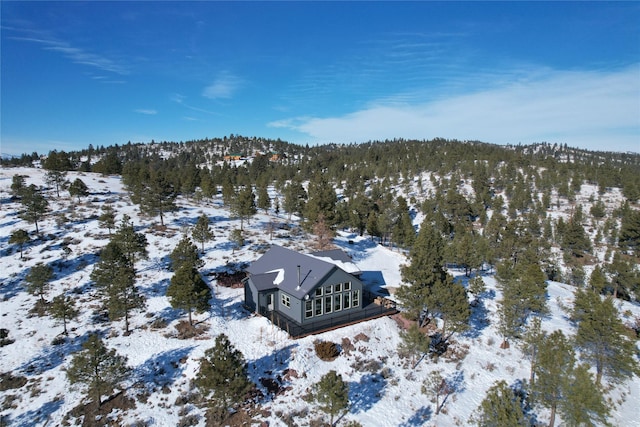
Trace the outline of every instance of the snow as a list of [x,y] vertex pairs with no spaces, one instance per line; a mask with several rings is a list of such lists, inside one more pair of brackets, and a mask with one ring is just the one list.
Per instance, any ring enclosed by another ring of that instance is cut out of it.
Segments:
[[[499,349],[501,340],[494,323],[500,292],[492,275],[483,276],[487,289],[472,317],[472,331],[454,337],[454,347],[467,355],[457,360],[426,358],[416,365],[397,356],[400,328],[392,318],[383,317],[294,341],[264,318],[242,309],[243,290],[218,286],[209,273],[224,270],[228,264],[256,260],[265,245],[276,244],[309,253],[307,236],[294,237],[278,232],[270,242],[264,226],[271,220],[286,222],[286,216],[257,214],[246,227],[248,244],[234,252],[228,235],[239,224],[217,200],[199,205],[185,199],[179,199],[180,210],[166,218],[167,230],[161,233],[152,229],[158,219],[138,216],[138,208],[130,202],[118,176],[106,177],[89,173],[69,173],[68,179],[81,178],[93,193],[74,208],[66,194],[58,200],[52,191],[47,192],[52,211],[40,225],[44,238],[27,244],[23,260],[14,245],[7,244],[11,233],[20,227],[32,233],[34,226],[16,217],[17,204],[9,199],[12,175],[24,174],[28,184],[44,185],[44,170],[17,168],[0,170],[0,232],[2,268],[0,274],[0,322],[15,342],[0,348],[0,372],[28,378],[24,388],[0,391],[2,421],[16,426],[61,425],[64,415],[83,402],[83,392],[69,386],[64,369],[92,331],[101,333],[107,345],[127,357],[133,373],[126,384],[126,394],[136,400],[136,407],[121,414],[121,426],[142,422],[156,426],[176,426],[186,411],[199,416],[199,426],[204,426],[204,409],[189,404],[184,407],[176,404],[176,399],[193,391],[191,383],[197,372],[199,361],[218,334],[225,333],[248,362],[251,380],[259,384],[259,378],[274,378],[295,371],[297,375],[284,380],[285,393],[265,397],[260,403],[264,415],[258,419],[272,426],[286,426],[282,416],[304,410],[311,405],[303,398],[315,383],[330,370],[337,370],[349,384],[351,407],[342,420],[356,420],[364,426],[465,426],[495,380],[505,379],[511,385],[529,377],[529,363],[517,347]],[[100,228],[96,219],[107,200],[113,203],[118,222],[126,213],[148,240],[149,259],[136,263],[139,288],[146,298],[147,309],[133,315],[130,335],[123,335],[123,322],[97,322],[94,315],[100,306],[89,278],[99,250],[108,242],[108,231]],[[214,291],[211,310],[194,318],[207,329],[205,335],[190,339],[177,339],[175,327],[186,315],[171,308],[165,295],[172,273],[167,269],[167,256],[182,236],[204,211],[212,220],[215,240],[205,243],[203,277]],[[362,279],[377,292],[392,296],[401,283],[400,267],[407,262],[405,253],[375,244],[371,239],[341,232],[334,243],[348,253],[362,273]],[[50,318],[28,314],[38,298],[25,292],[22,286],[27,271],[39,261],[53,265],[56,275],[46,299],[64,292],[74,296],[81,315],[69,325],[70,337],[63,344],[51,345],[63,329]],[[624,383],[614,384],[608,395],[614,403],[610,420],[613,425],[628,426],[639,425],[637,409],[640,405],[640,379],[636,377]],[[568,335],[575,334],[575,327],[568,319],[565,311],[573,302],[573,287],[563,283],[549,282],[548,291],[550,314],[543,319],[544,331],[562,330]],[[429,397],[421,393],[422,382],[437,371],[455,387],[438,416]],[[320,360],[314,352],[314,341],[320,339],[343,344],[343,353],[331,363]],[[639,305],[619,301],[620,312],[640,316]],[[298,424],[306,425],[320,413],[312,408],[309,414],[295,417]],[[548,421],[548,411],[536,409],[537,420]],[[458,272],[451,271],[464,284],[468,279]],[[167,323],[165,327],[153,327],[159,319]],[[63,238],[72,253],[65,255]],[[59,227],[55,221],[63,214],[65,218]],[[344,348],[347,338],[354,349]],[[146,390],[148,399],[138,397]]]

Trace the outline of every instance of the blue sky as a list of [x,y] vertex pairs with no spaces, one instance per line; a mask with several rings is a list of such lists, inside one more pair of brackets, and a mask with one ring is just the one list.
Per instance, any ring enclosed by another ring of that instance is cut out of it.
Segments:
[[426,139],[438,137],[506,144],[556,142],[589,149],[640,152],[640,2],[626,2],[233,2],[1,2],[1,152],[12,154],[80,149],[93,146],[155,141],[181,141],[234,134],[278,138],[300,144],[347,143],[396,137]]

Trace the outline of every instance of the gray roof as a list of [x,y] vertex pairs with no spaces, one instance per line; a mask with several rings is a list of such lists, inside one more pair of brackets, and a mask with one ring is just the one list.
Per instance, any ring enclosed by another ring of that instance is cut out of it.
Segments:
[[259,290],[278,288],[300,300],[311,291],[327,276],[337,267],[333,264],[280,246],[274,245],[264,254],[246,269],[251,275],[251,279]]
[[354,275],[358,275],[362,273],[361,271],[353,261],[351,257],[344,251],[340,249],[334,249],[332,250],[320,251],[311,253],[310,256],[316,257],[327,261],[336,265],[345,271],[349,273]]

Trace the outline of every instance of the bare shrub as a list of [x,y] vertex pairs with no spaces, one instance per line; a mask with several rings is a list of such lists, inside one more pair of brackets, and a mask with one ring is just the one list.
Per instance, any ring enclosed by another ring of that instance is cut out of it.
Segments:
[[315,352],[321,360],[326,361],[332,361],[336,359],[339,355],[340,351],[336,343],[328,341],[322,341],[318,340],[314,342]]

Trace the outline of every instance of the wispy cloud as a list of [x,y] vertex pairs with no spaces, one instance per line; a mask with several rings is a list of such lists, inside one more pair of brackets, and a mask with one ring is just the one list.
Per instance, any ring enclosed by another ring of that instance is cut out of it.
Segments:
[[133,110],[137,113],[148,115],[155,115],[158,113],[157,110],[153,109],[135,109],[137,110]]
[[438,137],[483,141],[502,144],[512,143],[555,142],[599,150],[640,151],[640,114],[638,77],[640,69],[640,64],[629,68],[612,72],[592,71],[534,71],[531,76],[484,90],[420,103],[393,103],[379,102],[348,114],[332,117],[297,117],[271,122],[268,126],[291,129],[305,134],[315,142],[352,142],[399,137],[423,139]]
[[228,99],[233,97],[233,96],[242,85],[244,80],[228,72],[224,72],[219,75],[216,78],[211,84],[204,88],[202,95],[207,98],[214,99]]
[[193,111],[199,112],[211,115],[220,115],[219,113],[198,107],[189,104],[189,103],[185,102],[187,98],[183,94],[175,94],[171,95],[170,99],[174,102],[182,106],[183,107]]
[[41,45],[43,49],[58,52],[75,63],[89,66],[105,72],[109,72],[121,75],[126,75],[130,73],[127,67],[114,60],[100,54],[81,48],[71,45],[69,42],[60,40],[50,35],[43,31],[35,30],[18,30],[27,35],[11,37],[14,40],[18,40],[35,43]]

